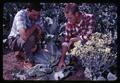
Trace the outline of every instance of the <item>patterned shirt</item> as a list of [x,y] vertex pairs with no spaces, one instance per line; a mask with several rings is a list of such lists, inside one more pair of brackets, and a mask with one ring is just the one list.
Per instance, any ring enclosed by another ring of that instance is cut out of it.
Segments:
[[8,38],[12,36],[15,37],[18,35],[19,35],[19,29],[22,28],[27,29],[31,28],[33,24],[37,24],[42,28],[43,28],[43,24],[41,16],[40,18],[39,18],[35,21],[31,20],[28,16],[27,13],[27,9],[23,9],[19,11],[17,11],[19,12],[15,15],[12,27],[11,31],[8,37]]
[[92,14],[83,14],[82,12],[81,19],[81,20],[79,24],[73,25],[68,22],[66,25],[65,32],[65,37],[64,42],[66,42],[66,43],[70,41],[71,38],[76,37],[80,38],[81,41],[85,41],[89,39],[89,37],[94,31],[94,18]]

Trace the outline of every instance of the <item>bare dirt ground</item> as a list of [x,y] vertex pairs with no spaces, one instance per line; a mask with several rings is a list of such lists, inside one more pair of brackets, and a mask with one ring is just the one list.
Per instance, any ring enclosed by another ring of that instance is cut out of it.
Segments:
[[22,69],[23,68],[17,61],[15,56],[13,52],[9,53],[5,55],[3,55],[3,79],[6,80],[13,80],[11,73],[14,69],[19,68],[17,69]]
[[[5,55],[3,55],[3,79],[6,80],[13,80],[11,73],[11,72],[17,68],[18,69],[23,69],[22,65],[21,64],[17,62],[16,57],[15,57],[13,52],[11,52]],[[78,69],[75,74],[68,77],[63,80],[87,80],[84,76],[84,74],[82,70],[83,69]]]

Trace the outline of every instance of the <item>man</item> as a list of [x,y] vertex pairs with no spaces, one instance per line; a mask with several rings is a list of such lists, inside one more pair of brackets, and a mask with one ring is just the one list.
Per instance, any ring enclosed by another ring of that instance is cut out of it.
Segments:
[[[23,66],[25,64],[29,65],[30,68],[32,65],[33,60],[32,57],[33,52],[36,51],[37,47],[36,43],[39,39],[40,35],[42,32],[42,30],[40,24],[41,23],[40,16],[41,5],[38,3],[31,3],[29,4],[28,5],[26,9],[23,9],[19,11],[18,12],[15,16],[14,19],[11,31],[8,37],[9,43],[9,47],[14,51],[15,51],[16,54],[17,52],[16,56],[19,60],[21,58],[24,62]],[[27,62],[29,63],[24,63]]]
[[68,22],[66,24],[65,31],[65,35],[64,42],[62,44],[62,53],[60,61],[58,65],[58,69],[59,69],[63,66],[65,66],[65,61],[64,63],[65,59],[65,55],[68,50],[70,50],[74,43],[75,42],[79,40],[83,43],[85,43],[89,38],[89,37],[93,32],[94,26],[93,15],[91,14],[87,14],[80,12],[78,7],[77,4],[73,3],[69,3],[65,6],[64,13],[64,14]]

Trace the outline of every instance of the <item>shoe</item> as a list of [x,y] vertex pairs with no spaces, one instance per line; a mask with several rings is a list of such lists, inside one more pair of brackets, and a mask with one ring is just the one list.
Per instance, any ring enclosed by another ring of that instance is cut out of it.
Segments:
[[17,61],[21,61],[25,60],[25,58],[23,52],[17,51],[15,52],[15,56],[17,60]]
[[23,63],[23,67],[25,70],[29,69],[34,65],[29,61],[24,61]]

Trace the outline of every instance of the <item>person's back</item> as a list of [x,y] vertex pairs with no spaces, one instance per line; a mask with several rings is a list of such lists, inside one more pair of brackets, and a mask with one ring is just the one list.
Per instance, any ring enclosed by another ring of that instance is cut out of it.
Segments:
[[18,20],[22,22],[22,23],[26,22],[23,20],[25,20],[27,15],[26,16],[27,9],[23,9],[19,11],[18,11],[14,18],[11,30],[10,34],[9,34],[8,38],[13,37],[17,37],[15,36],[19,35],[19,30],[18,32],[19,27],[23,27],[24,26],[17,22]]

